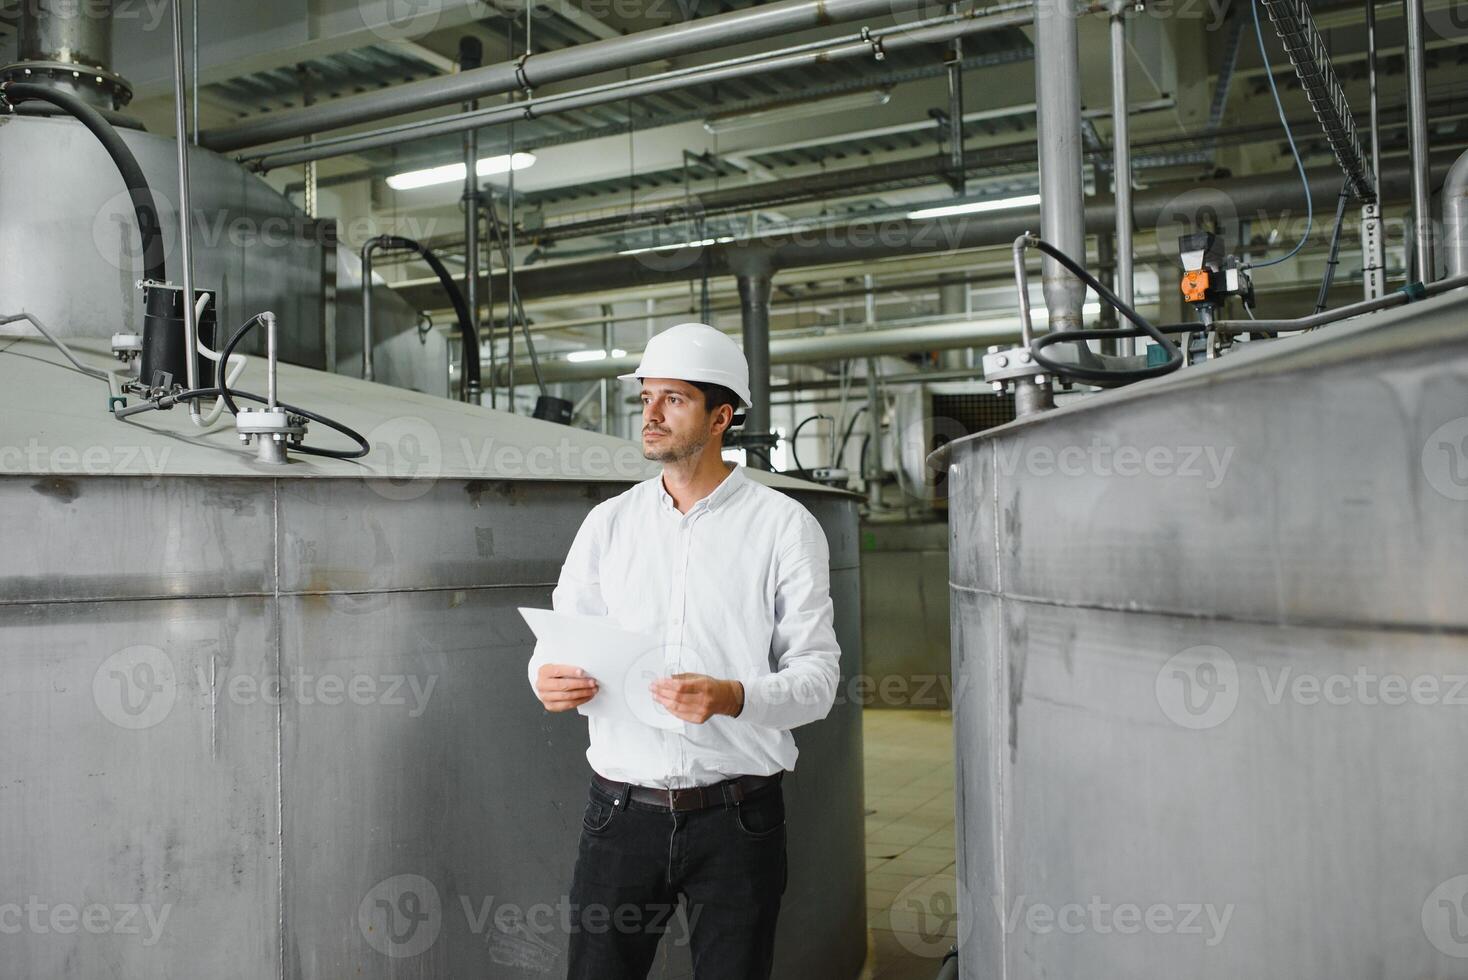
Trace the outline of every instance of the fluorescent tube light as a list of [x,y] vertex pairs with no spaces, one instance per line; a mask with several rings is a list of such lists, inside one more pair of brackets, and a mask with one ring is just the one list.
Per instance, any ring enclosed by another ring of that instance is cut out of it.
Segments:
[[617,253],[621,255],[635,255],[649,252],[673,250],[687,248],[696,248],[728,243],[734,241],[733,236],[723,236],[697,241],[640,247],[622,250]]
[[[408,190],[441,184],[463,182],[465,175],[465,165],[462,162],[392,175],[385,180],[388,186],[395,190]],[[480,177],[489,177],[506,173],[512,168],[517,171],[523,170],[533,165],[536,161],[535,155],[527,152],[518,152],[512,155],[504,155],[482,158],[476,161],[476,174]]]
[[1038,194],[1034,194],[1007,198],[995,199],[921,209],[910,212],[905,216],[911,220],[917,220],[1011,209],[1038,205],[1042,197]]

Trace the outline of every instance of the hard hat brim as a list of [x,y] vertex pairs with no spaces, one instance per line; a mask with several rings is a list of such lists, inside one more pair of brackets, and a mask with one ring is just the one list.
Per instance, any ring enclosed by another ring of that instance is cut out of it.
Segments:
[[[742,408],[752,408],[752,404],[747,397],[737,390],[731,388]],[[678,378],[691,383],[721,384],[725,387],[730,387],[720,381],[700,379]],[[640,381],[643,376],[635,373],[617,375],[618,380],[631,381]]]

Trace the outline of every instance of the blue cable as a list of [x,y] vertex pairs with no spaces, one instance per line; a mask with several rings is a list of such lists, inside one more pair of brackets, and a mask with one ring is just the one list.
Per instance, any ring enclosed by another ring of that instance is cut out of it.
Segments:
[[1313,202],[1305,169],[1294,139],[1275,83],[1258,16],[1258,0],[1252,0],[1251,8],[1255,32],[1261,57],[1266,70],[1266,75],[1273,98],[1304,188],[1307,213],[1307,225],[1301,239],[1289,253],[1271,260],[1250,263],[1251,268],[1261,268],[1279,264],[1295,256],[1308,241],[1313,225]]

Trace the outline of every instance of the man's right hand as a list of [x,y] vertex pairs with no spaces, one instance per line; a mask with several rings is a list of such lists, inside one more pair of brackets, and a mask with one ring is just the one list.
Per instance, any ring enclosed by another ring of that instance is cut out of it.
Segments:
[[573,666],[560,664],[543,664],[538,669],[535,687],[536,694],[547,710],[555,712],[571,710],[588,701],[598,692],[598,683],[581,669]]

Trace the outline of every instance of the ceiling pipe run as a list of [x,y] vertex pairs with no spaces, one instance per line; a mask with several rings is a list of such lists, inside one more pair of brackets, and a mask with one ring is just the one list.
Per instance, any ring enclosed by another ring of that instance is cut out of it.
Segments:
[[[992,322],[963,321],[870,330],[852,331],[792,338],[773,338],[768,341],[768,364],[814,363],[829,360],[908,354],[914,351],[937,351],[986,345],[1015,340],[1019,334],[1018,321],[1005,317]],[[540,366],[545,382],[584,381],[612,377],[634,371],[642,356],[639,350],[622,357],[609,357],[593,361],[543,360]],[[529,368],[515,370],[522,380],[530,378]],[[507,380],[499,375],[495,383],[503,384]],[[767,369],[763,373],[767,386],[769,373]],[[751,362],[751,381],[756,376]]]
[[[894,257],[1007,245],[1016,237],[1039,226],[1039,209],[1030,207],[992,213],[915,221],[900,219],[852,224],[716,245],[522,268],[516,272],[516,286],[524,300],[607,292],[689,280],[707,273],[711,278],[732,276],[740,256],[756,248],[768,252],[775,271],[814,266],[865,263]],[[1156,185],[1133,196],[1133,215],[1138,228],[1156,227],[1159,221],[1175,221],[1181,208],[1196,218],[1211,211],[1270,221],[1287,220],[1304,212],[1300,181],[1295,171],[1234,179],[1213,188],[1190,181]],[[1312,197],[1319,208],[1332,206],[1340,188],[1340,170],[1334,165],[1308,170]],[[1114,208],[1110,196],[1095,195],[1084,209],[1086,233],[1109,231],[1114,227]],[[1410,180],[1407,159],[1384,162],[1381,188],[1388,197],[1407,193]],[[435,309],[437,284],[415,283],[396,288],[399,295],[418,309]],[[1431,171],[1434,182],[1442,179],[1458,154],[1450,152],[1433,156]],[[495,278],[495,289],[504,288],[502,275]]]
[[534,54],[468,71],[413,82],[380,91],[267,115],[234,126],[203,132],[201,144],[219,153],[404,114],[537,87],[723,47],[788,35],[798,31],[867,18],[885,18],[900,22],[903,14],[920,8],[925,0],[783,0],[624,36]]

